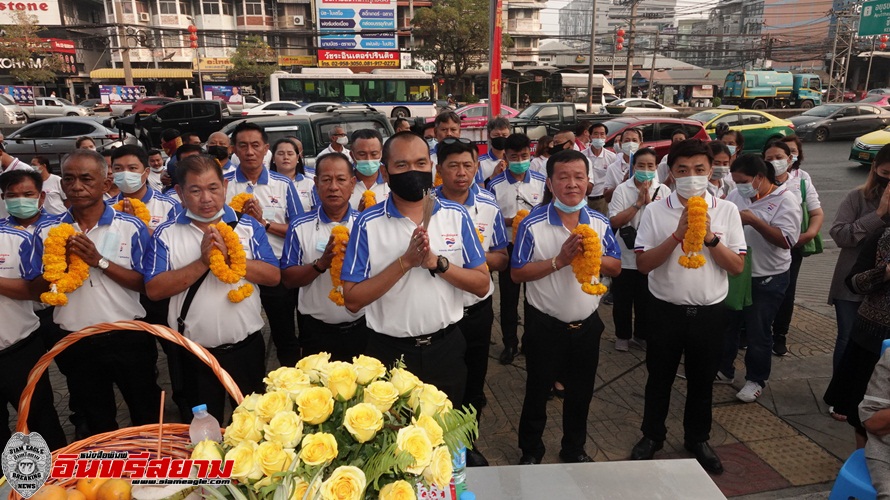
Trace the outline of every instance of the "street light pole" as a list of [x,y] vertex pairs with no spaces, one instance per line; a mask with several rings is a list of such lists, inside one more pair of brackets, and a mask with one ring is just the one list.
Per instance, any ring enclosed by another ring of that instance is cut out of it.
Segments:
[[586,113],[592,113],[593,86],[594,74],[595,41],[596,25],[596,6],[597,0],[591,0],[592,4],[591,17],[591,33],[590,38],[589,61],[587,91],[587,100]]
[[868,92],[869,88],[870,75],[872,67],[873,58],[876,47],[876,40],[873,36],[872,43],[872,49],[869,56],[869,61],[866,79],[865,82],[865,91]]
[[116,21],[117,27],[117,31],[120,43],[121,58],[123,66],[125,82],[126,86],[134,86],[131,63],[130,60],[128,39],[127,38],[125,28],[123,24],[122,3],[118,0],[114,4]]
[[653,53],[652,64],[650,70],[649,81],[648,85],[647,98],[652,100],[653,82],[655,72],[656,62],[657,53],[659,45],[659,35],[660,31],[656,30],[655,39],[655,43],[653,49]]

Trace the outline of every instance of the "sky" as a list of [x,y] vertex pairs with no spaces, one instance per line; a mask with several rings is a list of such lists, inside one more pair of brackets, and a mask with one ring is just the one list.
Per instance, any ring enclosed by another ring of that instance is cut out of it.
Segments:
[[[559,9],[565,6],[570,0],[549,0],[547,4],[547,8],[542,11],[542,18],[543,30],[550,35],[558,35],[559,30],[558,17]],[[713,3],[713,0],[678,0],[678,8],[693,6],[697,4],[709,3]],[[685,16],[689,18],[694,16]]]

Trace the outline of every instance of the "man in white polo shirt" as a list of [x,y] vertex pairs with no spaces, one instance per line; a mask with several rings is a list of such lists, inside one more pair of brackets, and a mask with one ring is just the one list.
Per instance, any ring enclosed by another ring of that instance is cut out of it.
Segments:
[[318,153],[317,157],[320,157],[326,154],[337,152],[341,153],[349,157],[350,151],[346,147],[349,141],[345,128],[339,125],[337,125],[330,130],[329,133],[330,142],[327,148]]
[[479,167],[476,174],[475,181],[480,187],[484,187],[493,178],[505,170],[507,166],[504,149],[506,144],[506,138],[511,134],[511,127],[508,119],[502,116],[498,116],[489,120],[486,126],[488,137],[488,152],[478,158]]
[[379,203],[386,199],[389,193],[389,189],[380,170],[380,163],[382,155],[383,140],[381,134],[373,129],[361,129],[354,131],[351,138],[352,148],[349,155],[354,163],[355,184],[349,200],[350,206],[354,209],[361,211],[368,207],[363,206],[363,196],[366,191],[372,191],[375,196],[375,201]]
[[[519,210],[531,210],[540,203],[544,195],[546,176],[530,170],[530,140],[525,134],[512,134],[506,140],[505,151],[509,169],[496,176],[488,186],[494,195],[506,223],[508,240],[512,242],[507,247],[508,255],[512,255],[513,220]],[[503,364],[510,364],[519,352],[518,325],[518,308],[521,284],[513,281],[509,269],[499,272],[500,317],[504,348],[498,360]],[[564,147],[571,148],[573,140],[563,140]]]
[[591,125],[589,147],[583,151],[591,165],[590,175],[591,191],[588,197],[588,206],[604,215],[608,214],[608,203],[604,197],[606,176],[608,170],[608,166],[615,162],[617,155],[604,147],[608,133],[608,129],[604,123],[598,122]]
[[620,250],[605,216],[587,208],[586,191],[589,179],[586,158],[581,152],[567,149],[547,159],[548,191],[542,204],[537,207],[520,223],[511,264],[514,281],[526,283],[525,332],[523,341],[527,368],[526,392],[519,427],[520,465],[540,464],[546,450],[542,438],[546,426],[548,396],[558,376],[565,388],[563,407],[563,436],[559,455],[562,461],[570,463],[594,461],[584,450],[587,432],[587,417],[593,393],[599,354],[599,342],[604,326],[597,312],[601,296],[584,293],[571,268],[572,261],[582,250],[580,236],[571,233],[578,225],[585,224],[596,232],[602,249],[601,274],[615,277],[620,271]]
[[[731,203],[711,196],[706,190],[712,170],[712,156],[706,144],[693,138],[676,144],[672,147],[668,160],[677,190],[665,199],[649,204],[642,217],[635,241],[638,272],[649,275],[649,287],[653,297],[650,309],[653,318],[658,318],[661,328],[649,336],[646,362],[648,371],[642,427],[643,437],[632,449],[631,460],[652,459],[667,437],[665,422],[669,410],[671,391],[681,356],[685,355],[687,393],[684,417],[684,447],[692,452],[705,470],[717,474],[723,471],[722,462],[708,443],[712,420],[711,409],[712,389],[722,351],[728,310],[723,304],[728,290],[728,274],[737,275],[743,271],[746,243],[738,208]],[[683,242],[688,226],[686,205],[689,197],[703,197],[708,206],[706,233],[701,253],[706,261],[702,267],[689,269],[679,265],[679,258],[684,255]]]
[[[140,303],[140,294],[143,290],[143,255],[149,240],[147,228],[139,219],[128,214],[117,212],[103,202],[103,194],[111,183],[106,174],[107,168],[101,155],[89,149],[78,149],[69,154],[62,162],[62,187],[71,205],[69,211],[39,225],[35,230],[32,262],[32,288],[36,295],[51,288],[42,275],[45,243],[49,230],[61,223],[71,224],[78,233],[68,239],[68,253],[81,257],[89,266],[89,276],[82,286],[67,294],[68,305],[54,307],[54,321],[59,327],[56,340],[68,334],[98,323],[144,318],[146,312]],[[143,332],[126,331],[101,334],[75,343],[54,359],[67,379],[77,438],[118,429],[113,384],[117,384],[129,408],[132,425],[141,425],[158,421],[157,407],[160,397],[160,388],[156,382],[156,368],[157,352],[153,336]]]
[[350,207],[349,198],[356,184],[351,161],[341,153],[331,153],[317,160],[315,183],[320,203],[313,211],[303,214],[291,222],[285,242],[284,254],[281,260],[282,280],[287,288],[299,288],[298,309],[300,313],[300,344],[303,356],[325,352],[330,353],[333,360],[352,362],[353,357],[364,354],[369,334],[363,311],[352,313],[342,305],[336,304],[328,297],[333,287],[329,270],[334,259],[332,229],[341,224],[351,231],[359,212]]
[[[226,204],[240,193],[250,193],[254,196],[244,204],[243,212],[260,222],[268,235],[268,239],[277,260],[281,258],[288,223],[302,213],[303,209],[294,183],[286,176],[270,171],[263,166],[263,159],[269,149],[268,136],[263,128],[253,123],[243,122],[232,131],[232,141],[240,162],[237,168],[224,176],[227,182]],[[259,286],[262,304],[267,316],[278,359],[282,366],[294,366],[299,358],[299,344],[297,339],[295,319],[296,303],[293,292],[279,283],[277,286]]]
[[111,154],[114,177],[114,182],[121,191],[118,195],[105,201],[110,207],[123,200],[124,202],[122,211],[131,215],[136,215],[135,209],[129,200],[133,199],[138,200],[145,204],[149,212],[150,219],[147,224],[150,235],[163,222],[170,216],[179,209],[179,203],[170,197],[156,191],[147,182],[150,171],[148,157],[143,148],[133,145],[125,145],[113,150]]
[[617,154],[615,161],[607,167],[604,195],[607,202],[611,201],[612,194],[617,186],[629,178],[631,164],[633,155],[641,146],[643,139],[641,130],[636,128],[628,128],[621,133],[620,148],[616,146],[615,150]]
[[[0,253],[5,257],[0,265],[0,316],[3,320],[3,326],[0,330],[0,423],[0,442],[9,442],[11,431],[8,426],[9,418],[8,405],[17,408],[30,371],[45,351],[44,344],[39,331],[40,321],[35,312],[27,281],[36,277],[25,273],[34,271],[29,264],[32,252],[30,233],[7,225],[0,225]],[[32,432],[39,432],[47,442],[51,449],[58,449],[67,444],[53,401],[53,392],[48,375],[44,373],[36,386],[31,402],[28,426]],[[12,171],[0,175],[0,182],[14,174],[27,174],[19,179],[28,179],[32,176],[40,177],[36,172]],[[39,194],[40,189],[31,187]]]
[[[262,392],[265,369],[265,347],[261,332],[264,324],[260,309],[260,299],[256,291],[241,302],[231,303],[227,297],[228,292],[245,281],[259,285],[274,286],[280,281],[280,272],[263,227],[257,220],[246,214],[239,217],[225,202],[225,182],[216,160],[206,156],[195,156],[177,162],[177,191],[183,202],[183,210],[159,227],[152,239],[146,257],[146,294],[153,300],[170,299],[168,322],[186,337],[207,348],[236,382],[243,393]],[[226,392],[210,369],[194,356],[184,355],[178,360],[185,375],[183,389],[188,408],[204,403],[212,414],[222,421]],[[209,271],[209,255],[214,247],[227,255],[225,243],[215,224],[221,221],[232,226],[247,255],[246,275],[238,285],[225,284]],[[186,298],[191,292],[193,298],[185,309]]]
[[[508,256],[506,250],[508,243],[504,221],[493,195],[479,187],[474,181],[479,166],[476,160],[477,150],[473,142],[467,139],[447,138],[437,145],[439,163],[436,167],[444,183],[436,189],[437,197],[461,204],[468,212],[481,239],[489,271],[504,271],[507,267]],[[467,344],[465,360],[467,365],[467,381],[463,405],[472,405],[480,414],[486,403],[484,388],[488,365],[488,358],[494,314],[492,305],[493,281],[489,278],[489,292],[482,298],[467,292],[463,293],[464,316],[458,324]],[[489,463],[475,447],[467,452],[467,465],[472,466],[483,466]]]
[[355,223],[344,262],[342,276],[346,306],[353,313],[365,308],[367,323],[372,332],[366,353],[389,365],[402,356],[409,370],[446,393],[453,402],[463,401],[466,378],[465,352],[466,343],[456,324],[463,316],[463,291],[482,297],[489,291],[490,283],[485,256],[469,214],[461,205],[444,199],[437,199],[427,227],[423,227],[424,192],[432,188],[432,165],[427,144],[418,135],[402,132],[391,137],[384,146],[383,155],[384,175],[391,189],[391,195],[385,202],[363,212]]

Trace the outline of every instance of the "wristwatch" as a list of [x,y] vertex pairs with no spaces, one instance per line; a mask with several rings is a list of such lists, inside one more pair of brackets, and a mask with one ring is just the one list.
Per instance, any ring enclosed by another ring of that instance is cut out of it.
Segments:
[[442,256],[438,256],[437,261],[437,265],[435,269],[430,269],[429,271],[432,276],[446,272],[450,266],[450,262],[446,257]]
[[110,263],[107,259],[103,257],[98,262],[97,267],[102,270],[107,270],[110,264]]
[[705,246],[708,247],[712,248],[717,246],[720,242],[720,237],[715,234],[713,239],[712,240],[708,242],[704,242]]
[[319,259],[314,260],[311,265],[314,270],[320,274],[321,274],[325,273],[326,269],[320,268],[318,264]]

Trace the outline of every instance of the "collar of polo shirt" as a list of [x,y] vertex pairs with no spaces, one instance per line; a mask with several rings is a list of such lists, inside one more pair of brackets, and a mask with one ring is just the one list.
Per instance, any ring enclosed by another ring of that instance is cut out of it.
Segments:
[[[519,182],[509,171],[505,171],[505,176],[509,184],[514,184]],[[531,171],[527,170],[525,173],[523,178],[521,182],[525,183],[529,183],[531,179]]]
[[[333,222],[328,216],[324,210],[322,205],[320,203],[317,209],[317,215],[319,219],[322,223],[327,224]],[[348,206],[343,218],[338,222],[346,224],[352,215],[359,213],[350,207]]]
[[[232,222],[238,220],[236,212],[229,205],[223,205],[224,212],[221,221],[227,223]],[[187,210],[183,209],[179,211],[176,217],[176,224],[189,224],[193,221],[187,216]]]
[[[393,197],[387,197],[384,204],[385,210],[388,217],[398,218],[402,218],[404,217],[398,210],[393,201]],[[434,215],[440,210],[441,205],[438,201],[434,204],[433,215]]]
[[[105,209],[97,224],[98,225],[107,225],[111,224],[114,218],[115,210],[108,205],[106,205]],[[65,212],[60,222],[75,223],[76,221],[70,208],[69,210]]]
[[[263,167],[260,174],[256,184],[269,184],[269,171],[267,168]],[[235,178],[236,182],[245,183],[250,182],[244,174],[239,166],[235,171]]]
[[[560,226],[564,225],[552,200],[548,205],[548,221],[551,225]],[[579,212],[579,224],[590,224],[590,218],[588,214],[586,209],[581,209]]]
[[[151,186],[147,186],[145,194],[141,197],[140,201],[146,204],[154,197],[155,190]],[[109,199],[109,203],[113,201],[112,205],[117,202],[122,200],[126,197],[124,193],[121,192],[116,196],[110,200]]]
[[[469,189],[468,196],[467,200],[462,204],[465,206],[475,206],[475,197],[479,190],[478,184],[472,183]],[[436,186],[435,190],[437,197],[444,197],[443,192],[443,186],[441,185],[437,187]]]
[[[667,199],[667,204],[669,208],[681,210],[685,208],[679,200],[679,196],[675,190]],[[707,203],[709,208],[716,207],[717,202],[715,197],[711,193],[706,190],[703,197]]]

